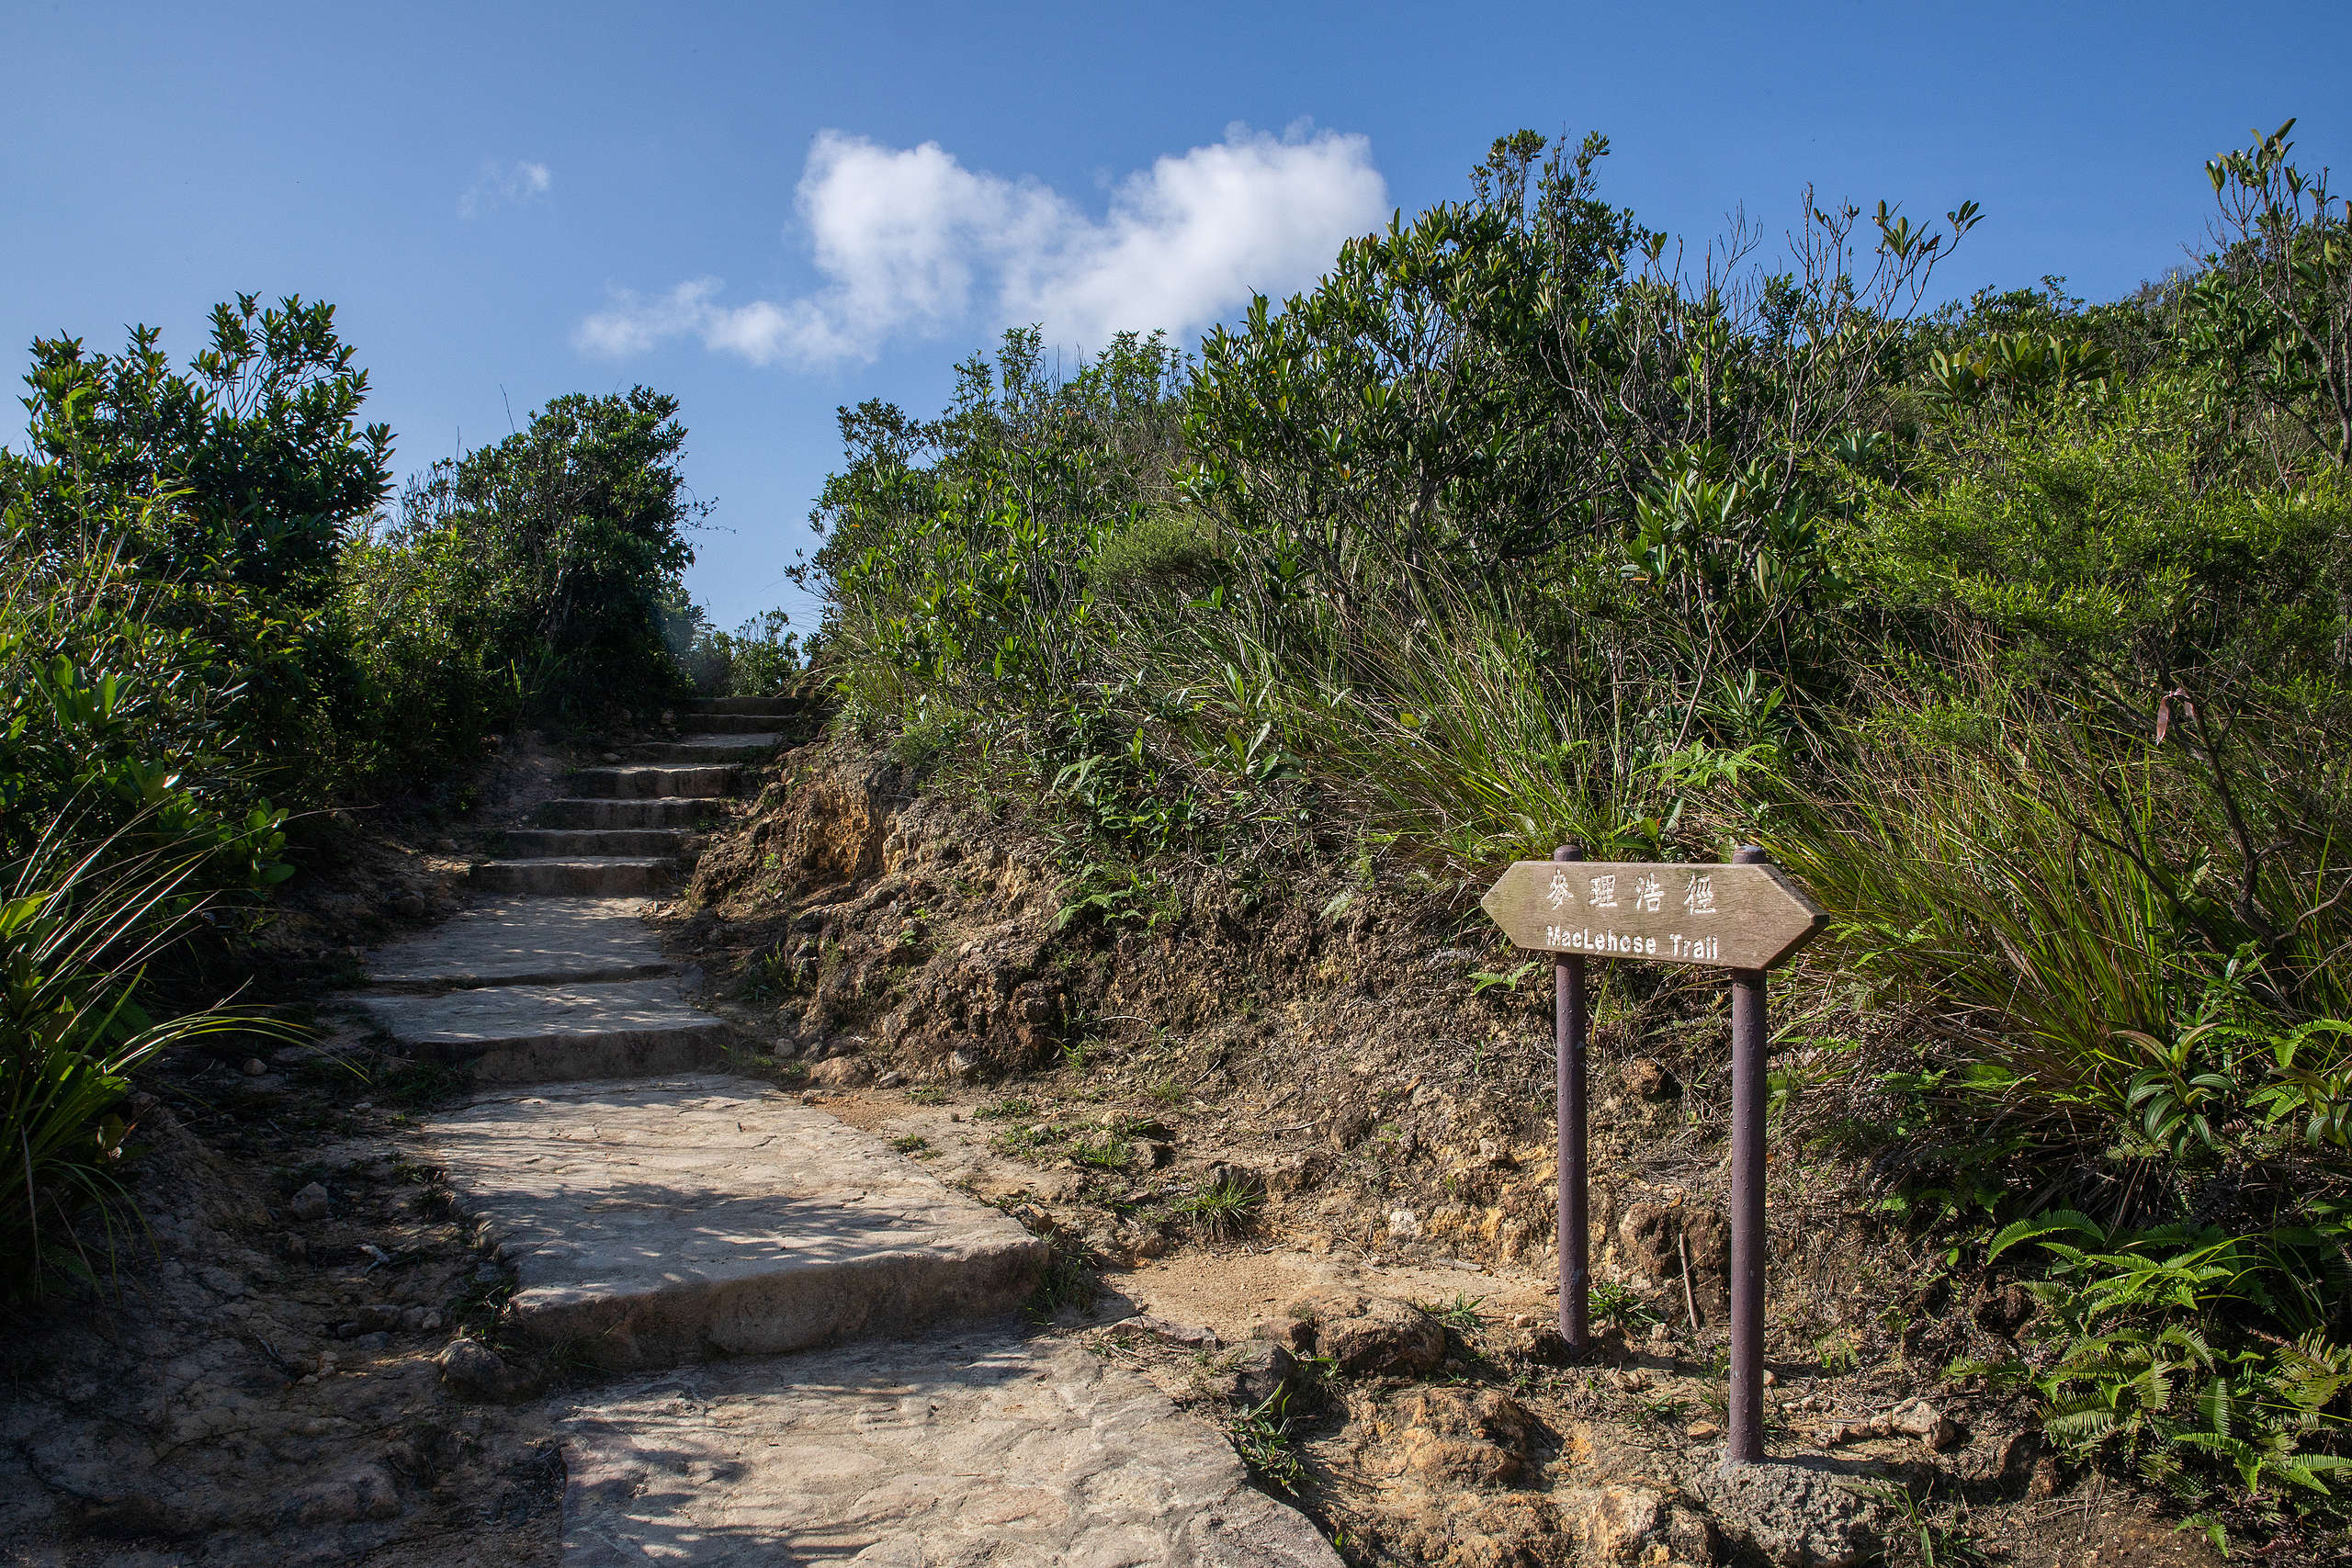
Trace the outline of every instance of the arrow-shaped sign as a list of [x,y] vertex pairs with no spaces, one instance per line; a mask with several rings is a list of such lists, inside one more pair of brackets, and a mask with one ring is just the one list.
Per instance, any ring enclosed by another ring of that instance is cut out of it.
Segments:
[[1513,863],[1481,899],[1481,907],[1521,948],[1609,957],[1761,970],[1777,964],[1812,938],[1827,920],[1826,913],[1778,867],[1766,863],[1709,864],[1543,861]]

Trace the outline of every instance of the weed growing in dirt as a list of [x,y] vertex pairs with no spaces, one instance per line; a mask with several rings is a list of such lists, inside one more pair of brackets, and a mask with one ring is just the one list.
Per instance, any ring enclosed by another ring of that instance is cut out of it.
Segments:
[[376,1088],[380,1095],[406,1110],[424,1109],[461,1094],[467,1087],[466,1074],[456,1068],[430,1060],[412,1058],[397,1068],[379,1077]]
[[1026,1308],[1031,1316],[1043,1324],[1066,1307],[1082,1311],[1091,1308],[1101,1294],[1101,1282],[1084,1253],[1057,1243]]
[[1589,1287],[1589,1303],[1591,1316],[1600,1323],[1615,1327],[1629,1337],[1644,1332],[1662,1320],[1633,1291],[1613,1282],[1595,1281]]
[[908,1090],[908,1099],[913,1104],[924,1106],[933,1106],[948,1102],[951,1097],[946,1089],[934,1086],[917,1086]]
[[744,961],[739,972],[739,995],[746,1001],[757,1005],[770,1006],[779,1004],[790,997],[797,988],[796,964],[780,943]]
[[1069,1157],[1082,1166],[1103,1170],[1124,1169],[1132,1156],[1132,1145],[1125,1138],[1107,1131],[1102,1136],[1091,1138],[1081,1138],[1069,1144],[1065,1151]]
[[445,1318],[454,1329],[488,1341],[515,1288],[514,1280],[492,1265],[485,1264],[467,1278],[463,1285],[444,1307]]
[[1174,1206],[1173,1213],[1209,1239],[1222,1241],[1244,1234],[1250,1229],[1263,1201],[1263,1192],[1242,1178],[1227,1175],[1210,1182]]
[[1464,1334],[1476,1332],[1484,1325],[1477,1309],[1486,1298],[1457,1293],[1451,1303],[1430,1302],[1410,1303],[1420,1313],[1447,1328]]
[[1306,1477],[1293,1440],[1286,1390],[1279,1390],[1269,1398],[1227,1422],[1227,1432],[1237,1452],[1255,1477],[1287,1493],[1297,1493]]
[[1021,1097],[1007,1097],[973,1111],[975,1121],[1010,1120],[1028,1117],[1035,1112],[1033,1100]]
[[1064,1130],[1051,1123],[1016,1123],[1006,1127],[990,1137],[989,1145],[991,1150],[1014,1157],[1032,1159],[1042,1158],[1052,1153],[1067,1135]]
[[1992,1560],[1975,1539],[1966,1502],[1938,1504],[1933,1497],[1932,1483],[1927,1495],[1916,1495],[1906,1487],[1889,1485],[1876,1489],[1874,1496],[1900,1519],[1900,1525],[1892,1530],[1884,1561],[1893,1568],[1986,1568]]
[[1690,1413],[1690,1407],[1685,1400],[1671,1394],[1661,1394],[1645,1398],[1637,1398],[1634,1402],[1634,1411],[1637,1417],[1645,1423],[1662,1427],[1680,1425]]
[[927,1138],[920,1134],[907,1134],[891,1140],[890,1147],[898,1152],[918,1157],[935,1157],[938,1151],[931,1150]]

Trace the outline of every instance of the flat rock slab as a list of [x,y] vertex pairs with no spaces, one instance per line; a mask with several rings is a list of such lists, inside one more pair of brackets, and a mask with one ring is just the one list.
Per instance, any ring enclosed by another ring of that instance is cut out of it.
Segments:
[[754,732],[745,733],[691,734],[673,741],[647,743],[637,750],[639,757],[648,761],[694,762],[757,761],[774,751],[783,739],[781,734]]
[[693,833],[678,828],[578,829],[507,829],[499,835],[498,845],[505,856],[644,856],[674,857],[688,851]]
[[669,1366],[720,1356],[774,1354],[858,1337],[903,1335],[940,1321],[1007,1313],[1027,1298],[1051,1250],[1003,1213],[954,1192],[876,1139],[752,1078],[687,1074],[648,1083],[604,1082],[491,1096],[431,1123],[425,1136],[458,1201],[519,1278],[510,1308],[516,1329],[543,1343],[568,1345],[590,1362],[616,1370]]
[[577,798],[547,800],[538,809],[539,819],[552,828],[593,829],[686,829],[695,827],[714,810],[714,802],[707,797]]
[[795,715],[807,711],[809,705],[807,698],[785,696],[781,697],[730,697],[694,699],[687,704],[687,712],[694,714],[752,715],[776,716]]
[[583,855],[499,860],[474,865],[469,875],[469,884],[489,892],[515,895],[619,897],[660,891],[674,879],[675,864],[666,856]]
[[651,906],[640,898],[504,898],[468,909],[421,936],[384,947],[369,956],[366,966],[371,984],[414,988],[643,978],[668,973],[673,966],[662,958],[654,931],[642,919]]
[[680,716],[679,729],[685,734],[770,736],[776,733],[779,716],[767,714],[729,714],[694,712]]
[[1303,1515],[1253,1490],[1227,1442],[1136,1374],[1065,1341],[1023,1340],[1008,1326],[693,1371],[601,1393],[560,1419],[568,1469],[562,1538],[564,1568],[616,1568],[655,1562],[709,1568],[852,1562],[895,1568],[1055,1563],[1069,1568],[1339,1568],[1340,1560]]
[[661,797],[716,798],[727,795],[732,789],[735,769],[730,763],[609,766],[579,770],[571,775],[571,783],[582,797],[617,799],[640,799]]
[[439,996],[365,996],[356,999],[361,1010],[412,1053],[469,1066],[478,1084],[519,1084],[606,1078],[636,1073],[672,1073],[705,1066],[718,1056],[730,1034],[724,1021],[684,1003],[674,980],[652,979],[621,983],[559,986],[518,985],[452,991]]

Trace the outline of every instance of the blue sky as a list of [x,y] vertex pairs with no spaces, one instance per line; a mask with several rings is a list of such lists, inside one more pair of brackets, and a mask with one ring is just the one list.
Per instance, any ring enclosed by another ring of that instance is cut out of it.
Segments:
[[1351,228],[1456,196],[1492,138],[1516,128],[1611,136],[1604,190],[1653,225],[1703,237],[1739,204],[1778,233],[1803,187],[1930,215],[1973,197],[1988,216],[1941,278],[1949,293],[2063,274],[2079,294],[2109,298],[2176,264],[2206,221],[2205,157],[2293,114],[2303,163],[2352,164],[2352,6],[2330,5],[1335,6],[107,6],[8,1],[0,150],[0,341],[65,330],[112,349],[130,321],[153,322],[184,357],[209,305],[237,290],[329,299],[373,378],[372,415],[394,425],[402,469],[495,438],[553,394],[652,384],[683,399],[693,488],[718,505],[689,583],[723,626],[775,604],[814,619],[782,578],[836,448],[832,409],[873,395],[934,411],[956,361],[1014,320],[1041,319],[1052,342],[1089,346],[1115,325],[1197,327],[1238,310],[1249,288],[1295,288]]

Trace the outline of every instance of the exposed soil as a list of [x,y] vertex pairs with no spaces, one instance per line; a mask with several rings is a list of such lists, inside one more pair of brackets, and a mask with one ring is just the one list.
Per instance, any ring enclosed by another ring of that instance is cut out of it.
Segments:
[[[1448,889],[1398,870],[1270,885],[1198,867],[1101,919],[1061,920],[1066,876],[1019,823],[964,812],[874,760],[818,745],[789,753],[738,831],[720,836],[665,920],[766,1071],[1059,1243],[1039,1323],[1135,1364],[1214,1424],[1362,1563],[1760,1561],[1709,1489],[1720,1419],[1724,1249],[1719,1004],[1697,985],[1617,995],[1597,1043],[1595,1240],[1607,1335],[1600,1353],[1572,1365],[1548,1326],[1554,1316],[1548,1013],[1533,991],[1473,980],[1516,966]],[[168,1065],[140,1108],[149,1152],[137,1176],[151,1235],[126,1239],[109,1291],[10,1329],[0,1370],[0,1563],[554,1563],[563,1468],[536,1392],[562,1386],[568,1369],[521,1359],[506,1402],[452,1388],[433,1359],[461,1324],[495,1342],[505,1279],[478,1258],[429,1170],[400,1156],[411,1116],[464,1087],[345,1025],[258,1065],[194,1055]],[[2035,1447],[2022,1405],[1933,1369],[2001,1348],[2018,1316],[1993,1293],[1935,1285],[1855,1199],[1850,1174],[1780,1158],[1773,1167],[1772,1443],[1874,1495],[1888,1561],[1918,1562],[1921,1524],[1944,1562],[2207,1564],[2220,1560],[2125,1488],[2064,1472]],[[547,792],[571,757],[520,743],[491,773],[469,825],[341,823],[262,951],[269,995],[351,977],[357,947],[453,907],[469,854]],[[1823,1427],[1868,1423],[1918,1397],[1952,1425],[1944,1449],[1900,1432],[1823,1445]]]

